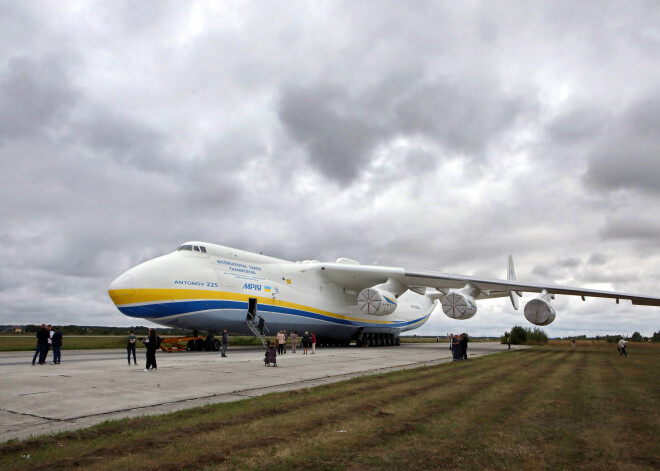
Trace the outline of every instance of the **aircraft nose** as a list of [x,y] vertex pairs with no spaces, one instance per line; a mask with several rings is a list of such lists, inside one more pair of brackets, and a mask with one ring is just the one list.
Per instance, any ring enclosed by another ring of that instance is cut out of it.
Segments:
[[135,293],[136,282],[132,275],[127,272],[112,281],[108,289],[109,294],[115,305],[127,304],[131,302],[131,299]]
[[135,289],[135,279],[129,273],[125,273],[113,280],[109,287],[109,291],[116,290],[122,290],[127,289],[131,290]]

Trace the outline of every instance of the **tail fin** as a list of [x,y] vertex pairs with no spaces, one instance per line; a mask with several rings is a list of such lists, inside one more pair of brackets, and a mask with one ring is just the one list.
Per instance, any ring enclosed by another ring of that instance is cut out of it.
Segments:
[[[514,266],[513,259],[511,254],[509,254],[508,263],[507,280],[512,281],[516,281],[516,278]],[[519,301],[517,297],[522,296],[520,292],[516,291],[509,291],[509,295],[512,305],[515,310],[519,310]]]

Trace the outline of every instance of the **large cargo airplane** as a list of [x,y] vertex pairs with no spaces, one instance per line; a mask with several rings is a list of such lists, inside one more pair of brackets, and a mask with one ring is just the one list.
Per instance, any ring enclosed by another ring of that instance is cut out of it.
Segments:
[[449,317],[460,320],[472,318],[477,312],[477,300],[508,296],[516,310],[522,292],[540,293],[526,304],[523,312],[528,321],[541,327],[555,321],[556,313],[550,302],[558,295],[586,296],[628,300],[637,305],[660,306],[660,298],[642,295],[540,284],[521,283],[516,280],[512,259],[509,255],[507,280],[489,279],[477,277],[361,264],[343,257],[332,263],[313,261],[292,262],[204,242],[193,241],[182,244],[170,253],[143,263],[129,270],[113,281],[109,287],[109,295],[119,310],[129,317],[140,318],[169,327],[211,332],[226,329],[233,334],[252,334],[258,316],[263,316],[270,334],[283,329],[287,331],[315,331],[320,343],[343,345],[355,340],[358,345],[398,345],[400,333],[421,327],[434,313],[441,311]]

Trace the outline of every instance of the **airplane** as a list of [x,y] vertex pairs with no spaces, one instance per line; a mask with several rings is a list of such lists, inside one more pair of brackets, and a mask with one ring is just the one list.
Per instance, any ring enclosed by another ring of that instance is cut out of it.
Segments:
[[387,346],[400,344],[399,334],[421,327],[432,315],[441,311],[450,318],[460,320],[472,318],[477,313],[477,300],[509,296],[514,310],[519,308],[518,298],[525,292],[540,293],[537,297],[527,302],[524,308],[524,317],[536,326],[547,326],[555,320],[556,312],[550,302],[558,295],[611,298],[629,300],[635,305],[660,306],[660,297],[540,284],[517,282],[511,255],[508,260],[507,280],[494,279],[362,264],[346,258],[339,258],[334,263],[311,260],[293,262],[201,241],[189,241],[179,246],[172,252],[145,262],[123,273],[109,285],[109,295],[119,311],[129,317],[140,318],[165,326],[199,331],[218,332],[226,329],[234,335],[260,335],[256,329],[257,317],[262,315],[268,332],[288,331],[315,331],[318,345],[348,345],[354,340],[358,346]]

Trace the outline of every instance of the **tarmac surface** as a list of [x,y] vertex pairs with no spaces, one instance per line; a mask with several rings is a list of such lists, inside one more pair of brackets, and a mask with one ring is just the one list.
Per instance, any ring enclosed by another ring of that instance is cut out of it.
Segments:
[[[144,372],[145,350],[138,350],[138,366],[127,366],[126,349],[62,351],[62,364],[31,365],[33,352],[0,352],[0,442],[87,427],[109,420],[166,413],[207,404],[239,400],[268,393],[316,386],[360,376],[452,361],[447,342],[441,343],[405,343],[399,347],[359,348],[317,348],[316,354],[303,355],[300,347],[294,355],[288,345],[287,354],[278,357],[278,367],[263,367],[264,349],[252,347],[229,347],[226,358],[222,358],[219,352],[157,352],[158,371]],[[508,350],[507,346],[496,343],[471,342],[468,349],[469,358]],[[52,352],[47,359],[52,361]]]

